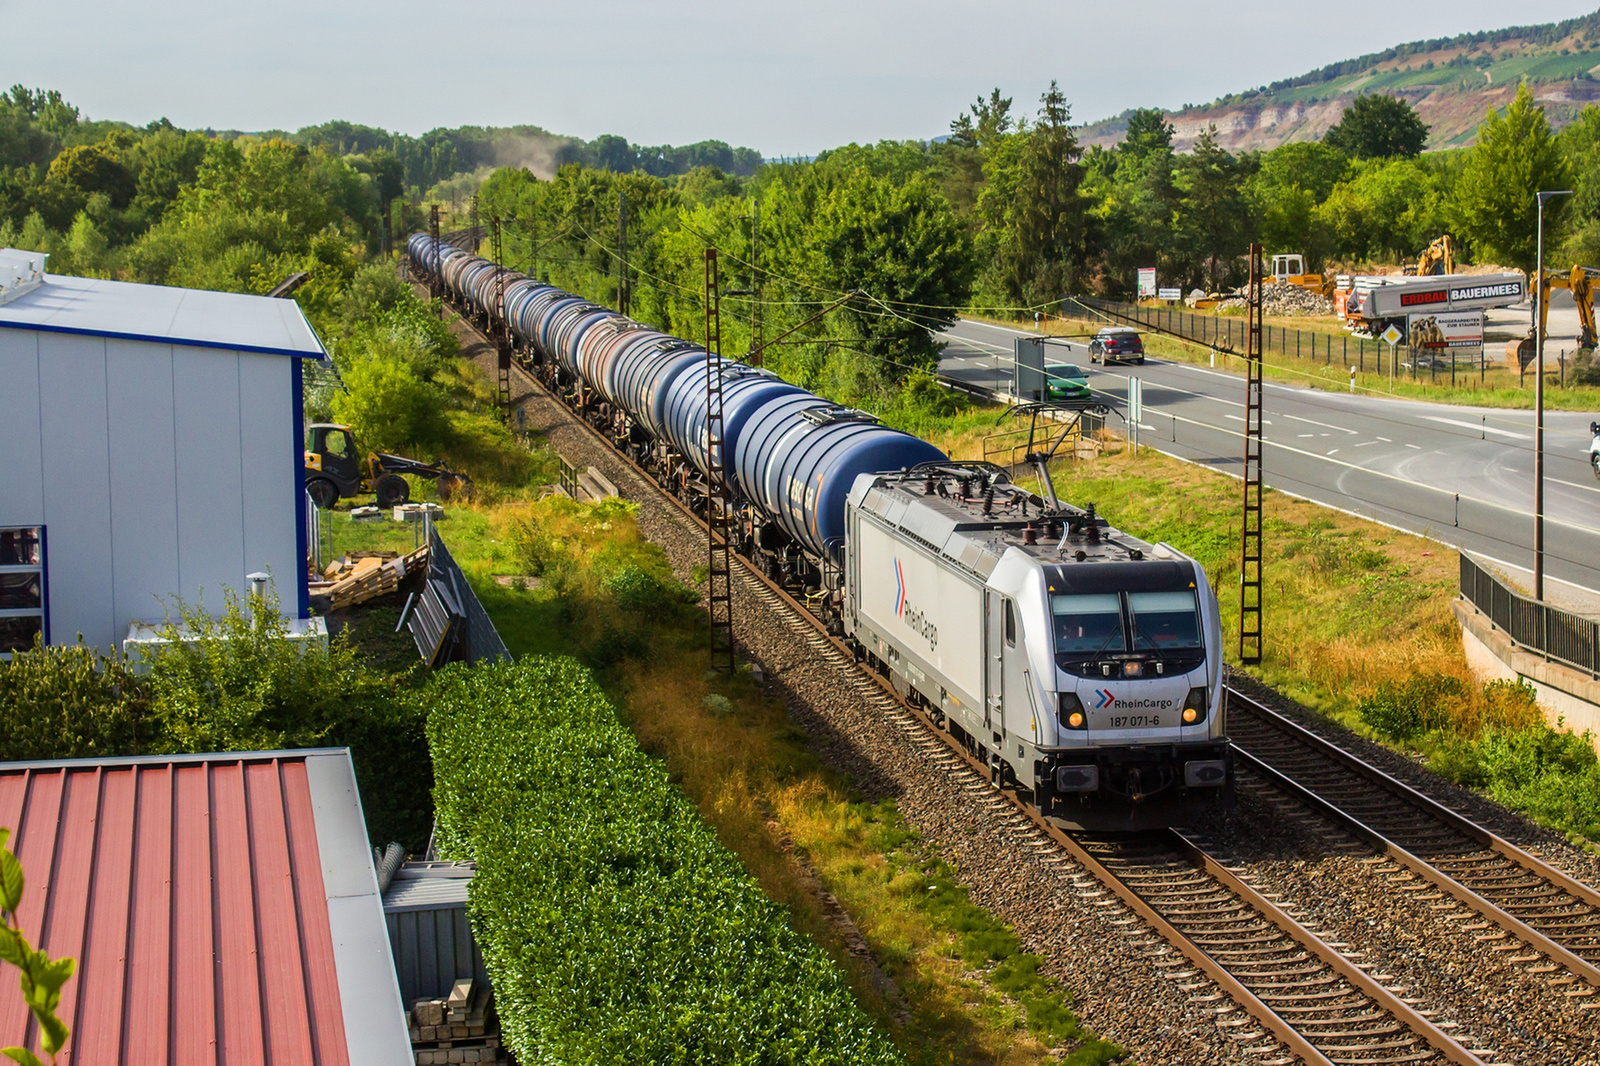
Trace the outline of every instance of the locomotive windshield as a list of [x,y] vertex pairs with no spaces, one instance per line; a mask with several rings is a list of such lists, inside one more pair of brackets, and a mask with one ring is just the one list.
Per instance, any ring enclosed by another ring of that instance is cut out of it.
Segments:
[[1058,659],[1081,662],[1101,655],[1150,652],[1184,658],[1205,648],[1196,595],[1192,587],[1177,591],[1131,591],[1120,593],[1051,594],[1050,599],[1055,631],[1055,649]]
[[1110,651],[1121,652],[1125,646],[1120,598],[1116,593],[1056,595],[1050,596],[1056,635],[1056,651],[1058,655],[1095,655]]
[[1127,598],[1131,622],[1134,651],[1175,651],[1199,649],[1203,647],[1195,593],[1186,589],[1180,592],[1128,592]]

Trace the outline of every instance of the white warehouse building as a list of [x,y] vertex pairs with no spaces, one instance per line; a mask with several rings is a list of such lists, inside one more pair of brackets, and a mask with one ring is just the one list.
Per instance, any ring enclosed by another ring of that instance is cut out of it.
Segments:
[[308,618],[306,514],[302,441],[302,359],[327,359],[323,344],[293,300],[44,274],[44,255],[3,249],[0,262],[0,654],[32,645],[36,632],[55,645],[82,640],[103,650],[124,640],[132,622],[175,618],[179,601],[217,616],[223,609],[225,590],[245,591],[250,573],[270,573],[285,616]]

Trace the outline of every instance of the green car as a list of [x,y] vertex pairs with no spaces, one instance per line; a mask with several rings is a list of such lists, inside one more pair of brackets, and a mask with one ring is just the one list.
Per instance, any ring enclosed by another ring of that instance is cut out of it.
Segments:
[[1087,399],[1091,396],[1090,386],[1085,372],[1081,367],[1071,364],[1047,365],[1045,370],[1047,386],[1045,399],[1052,401]]

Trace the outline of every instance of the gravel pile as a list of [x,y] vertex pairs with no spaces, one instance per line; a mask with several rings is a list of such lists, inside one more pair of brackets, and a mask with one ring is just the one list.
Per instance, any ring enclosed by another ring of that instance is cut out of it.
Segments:
[[[1334,304],[1331,299],[1301,287],[1284,283],[1271,283],[1263,286],[1263,314],[1275,316],[1305,316],[1330,315],[1334,313]],[[1221,301],[1217,306],[1218,310],[1244,309],[1246,302],[1243,292]]]

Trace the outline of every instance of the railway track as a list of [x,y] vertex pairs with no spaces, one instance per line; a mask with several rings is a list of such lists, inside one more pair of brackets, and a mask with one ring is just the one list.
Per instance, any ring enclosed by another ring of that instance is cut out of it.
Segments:
[[[1107,892],[1184,958],[1191,968],[1171,975],[1187,993],[1217,990],[1200,1000],[1217,1002],[1218,1025],[1257,1063],[1284,1064],[1299,1061],[1318,1066],[1337,1064],[1487,1063],[1487,1052],[1462,1045],[1384,983],[1385,974],[1368,974],[1358,960],[1362,953],[1323,939],[1242,879],[1204,840],[1172,831],[1126,840],[1076,838],[1040,815],[1017,792],[994,781],[987,766],[919,710],[904,703],[883,678],[867,669],[847,644],[827,633],[821,621],[786,589],[734,555],[737,580],[821,656],[833,662],[868,706],[895,723],[922,755],[1004,810],[1019,845],[1058,850],[1086,871],[1100,891]],[[707,529],[701,517],[546,389],[526,367],[516,365],[531,385],[552,399],[601,446],[630,467],[702,537]]]
[[1399,864],[1414,877],[1417,892],[1453,900],[1466,928],[1501,951],[1520,953],[1511,959],[1545,975],[1565,971],[1551,979],[1568,997],[1583,1000],[1582,1009],[1600,1009],[1600,893],[1245,694],[1229,690],[1229,730],[1235,746],[1235,764],[1348,831]]

